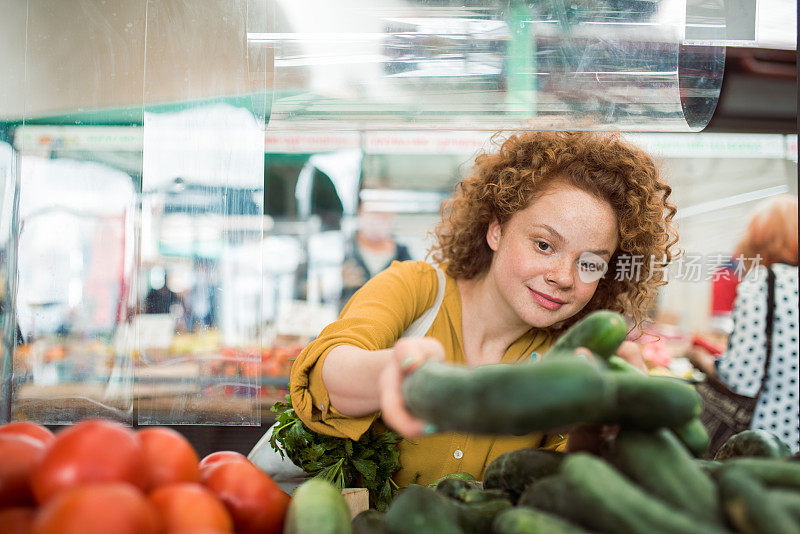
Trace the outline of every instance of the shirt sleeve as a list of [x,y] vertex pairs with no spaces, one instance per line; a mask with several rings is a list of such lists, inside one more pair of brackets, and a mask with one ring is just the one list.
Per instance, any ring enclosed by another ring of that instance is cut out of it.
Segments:
[[560,452],[564,452],[567,441],[568,435],[566,434],[552,434],[543,436],[542,442],[539,448],[542,449],[556,451]]
[[424,262],[394,262],[384,271],[378,274],[357,291],[343,309],[338,320],[330,324],[298,356],[292,367],[290,378],[290,393],[294,409],[302,421],[312,430],[322,434],[358,440],[380,414],[378,413],[356,418],[345,416],[331,406],[327,390],[322,379],[322,366],[330,350],[339,345],[350,345],[369,351],[390,348],[414,320],[433,304],[436,296],[438,281],[435,269]]
[[762,266],[751,271],[738,286],[733,315],[734,327],[729,339],[726,352],[715,362],[719,379],[737,394],[753,397],[757,395],[763,377],[766,354],[767,278],[767,272]]

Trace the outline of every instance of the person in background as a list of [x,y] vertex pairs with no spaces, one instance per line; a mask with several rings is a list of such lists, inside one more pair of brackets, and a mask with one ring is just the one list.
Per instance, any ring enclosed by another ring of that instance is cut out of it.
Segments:
[[689,352],[689,358],[697,368],[706,374],[717,377],[735,393],[755,398],[761,385],[766,357],[766,329],[768,280],[767,269],[771,269],[775,276],[771,358],[764,389],[759,398],[750,428],[765,430],[774,434],[787,444],[796,453],[800,448],[800,378],[798,348],[798,196],[787,194],[774,197],[761,203],[748,221],[744,235],[737,248],[747,265],[747,272],[737,289],[733,315],[734,324],[725,353],[716,358],[698,346]]
[[[313,432],[357,440],[379,419],[404,437],[399,446],[401,468],[395,476],[396,484],[429,483],[449,472],[468,472],[480,481],[485,466],[501,454],[524,447],[582,450],[593,436],[572,430],[568,438],[558,433],[534,433],[523,436],[491,436],[438,432],[405,410],[401,389],[403,378],[429,358],[471,368],[498,363],[513,364],[538,359],[567,328],[593,310],[610,309],[626,315],[636,326],[642,323],[663,280],[663,273],[645,261],[639,276],[615,277],[615,271],[623,259],[641,256],[671,259],[677,237],[671,222],[676,210],[669,198],[670,192],[650,155],[614,135],[591,132],[550,132],[515,132],[495,151],[477,157],[473,176],[459,182],[454,197],[443,204],[432,259],[438,266],[416,261],[396,262],[367,282],[349,301],[336,321],[327,326],[296,358],[290,374],[290,393],[294,411]],[[424,337],[400,338],[410,325],[432,308],[441,288],[443,300]],[[624,341],[616,353],[641,369],[645,366],[636,344]],[[587,275],[586,265],[603,266]]]
[[181,299],[178,294],[171,290],[169,286],[169,276],[162,267],[157,266],[150,270],[150,289],[145,298],[145,314],[166,314],[172,312],[172,306],[177,305],[181,306],[181,311],[178,315],[183,315],[183,304]]
[[372,209],[368,203],[362,203],[359,208],[358,219],[358,227],[354,237],[348,245],[342,268],[342,280],[341,307],[371,278],[388,267],[394,261],[404,261],[412,259],[407,247],[396,242],[392,234],[394,213]]

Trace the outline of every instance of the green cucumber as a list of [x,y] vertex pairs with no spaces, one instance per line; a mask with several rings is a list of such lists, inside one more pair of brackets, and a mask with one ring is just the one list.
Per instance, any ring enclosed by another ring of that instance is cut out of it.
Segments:
[[394,499],[386,513],[385,520],[387,531],[391,534],[463,534],[464,530],[459,526],[456,508],[448,498],[427,487],[419,486],[409,486]]
[[492,534],[584,534],[588,532],[555,515],[535,509],[523,507],[516,507],[505,511],[497,515],[492,524]]
[[459,479],[448,478],[441,481],[433,488],[438,492],[450,498],[458,500],[462,500],[462,496],[467,490],[477,489],[477,491],[482,491],[477,482],[470,482]]
[[285,534],[348,534],[352,533],[351,519],[349,509],[340,491],[327,481],[317,478],[312,478],[301,485],[295,490],[287,512],[284,531]]
[[580,516],[576,512],[574,497],[574,490],[564,476],[560,474],[544,476],[528,486],[519,498],[518,507],[528,507],[554,514],[569,520],[575,520],[576,524],[580,522]]
[[461,480],[469,482],[477,482],[474,476],[469,473],[463,472],[453,472],[455,473],[450,473],[443,476],[428,485],[430,487],[436,487],[438,484],[440,482],[447,479],[452,479]]
[[710,437],[707,430],[699,418],[695,417],[687,423],[671,428],[673,432],[689,451],[696,457],[704,457],[709,453],[710,445]]
[[768,533],[773,534],[797,534],[798,527],[788,510],[770,496],[761,483],[744,470],[732,465],[725,465],[716,475],[722,506],[730,523],[739,531],[748,534]]
[[699,532],[706,534],[719,534],[726,531],[720,527],[685,514],[648,494],[628,480],[605,461],[584,453],[575,453],[567,456],[562,464],[561,473],[571,489],[571,512],[586,527],[607,532],[639,534],[649,534],[657,532],[664,534],[683,534]]
[[791,451],[789,447],[773,434],[764,430],[756,429],[751,429],[737,433],[726,440],[716,453],[714,459],[717,460],[723,460],[735,457],[750,457],[783,458],[791,455]]
[[565,454],[555,451],[528,448],[516,450],[500,455],[487,466],[484,472],[483,479],[484,488],[491,489],[500,489],[506,491],[515,503],[528,485],[539,479],[557,473]]
[[614,406],[606,415],[604,422],[642,430],[649,430],[664,427],[676,427],[688,423],[700,414],[702,406],[701,399],[695,390],[685,381],[673,378],[632,373],[609,372],[605,374],[615,383],[616,401]]
[[705,472],[710,475],[712,475],[721,468],[724,464],[720,461],[700,459],[695,459],[694,461],[696,465],[700,467]]
[[640,375],[645,375],[646,373],[642,370],[636,367],[629,362],[618,355],[614,354],[607,359],[608,365],[609,370],[615,372],[626,372],[637,373]]
[[653,432],[647,432],[624,429],[619,432],[610,451],[609,459],[620,471],[652,495],[702,521],[722,523],[716,487],[713,481],[695,462],[685,447],[670,430],[663,428]]
[[454,502],[457,515],[457,520],[461,528],[465,534],[484,534],[490,531],[492,523],[497,515],[513,506],[508,498],[496,498],[494,499],[468,503]]
[[593,422],[607,412],[615,397],[613,388],[609,383],[608,376],[586,360],[578,357],[565,357],[533,363],[488,365],[472,369],[438,362],[426,362],[404,379],[402,387],[404,399],[410,413],[435,425],[439,430],[491,434],[512,434],[521,435],[536,431],[546,431],[588,421]]
[[599,310],[591,313],[572,326],[556,340],[544,356],[544,360],[565,351],[571,352],[580,347],[586,348],[607,360],[617,349],[627,336],[627,326],[623,317],[617,313],[605,310]]
[[352,526],[353,534],[387,534],[385,522],[385,513],[372,509],[368,509],[357,514],[352,521]]
[[800,523],[800,492],[781,489],[773,489],[768,491],[770,498],[776,501],[794,517],[795,521]]
[[483,489],[469,488],[459,493],[459,500],[467,504],[471,504],[499,500],[511,500],[505,491],[498,489]]
[[800,491],[800,463],[795,462],[784,459],[757,458],[755,457],[740,457],[738,458],[732,458],[720,463],[723,465],[734,465],[741,468],[765,485],[773,488],[780,487]]

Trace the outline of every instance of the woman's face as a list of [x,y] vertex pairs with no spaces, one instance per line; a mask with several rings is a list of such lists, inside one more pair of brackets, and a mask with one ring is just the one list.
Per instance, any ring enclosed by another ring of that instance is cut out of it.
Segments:
[[618,244],[617,218],[610,204],[584,191],[562,183],[555,183],[549,187],[525,209],[517,212],[503,227],[496,220],[488,227],[487,241],[494,254],[488,275],[496,287],[501,297],[521,321],[533,327],[544,328],[569,318],[579,312],[593,296],[601,276]]

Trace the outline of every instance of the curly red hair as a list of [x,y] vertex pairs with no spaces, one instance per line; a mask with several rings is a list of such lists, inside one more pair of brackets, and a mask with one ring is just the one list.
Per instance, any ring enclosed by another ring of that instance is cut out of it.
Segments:
[[[611,258],[608,274],[601,279],[593,297],[580,313],[553,328],[561,331],[592,311],[602,309],[617,311],[629,317],[636,327],[640,325],[653,303],[659,286],[666,284],[663,268],[674,258],[677,235],[672,220],[677,210],[669,200],[671,188],[662,181],[657,166],[647,153],[622,140],[618,134],[591,132],[518,132],[504,141],[497,152],[477,156],[473,175],[457,184],[455,196],[441,204],[442,220],[433,232],[437,242],[431,250],[434,261],[447,264],[447,273],[456,278],[473,279],[489,270],[493,253],[486,241],[488,226],[495,219],[502,225],[555,182],[569,184],[608,202],[616,214],[619,226],[618,247]],[[617,277],[617,267],[628,258],[641,258],[639,277]]]
[[770,266],[775,263],[784,263],[798,266],[798,197],[791,194],[782,194],[761,202],[749,219],[744,235],[736,247],[736,253],[744,258],[748,268],[755,266],[754,258],[760,257],[759,265]]

